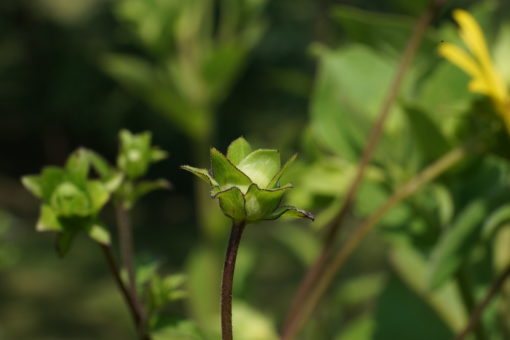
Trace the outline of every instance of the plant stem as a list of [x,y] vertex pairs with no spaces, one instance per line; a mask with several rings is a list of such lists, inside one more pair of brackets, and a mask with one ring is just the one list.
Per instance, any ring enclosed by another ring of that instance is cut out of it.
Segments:
[[221,298],[221,318],[222,340],[233,340],[232,325],[232,291],[234,271],[238,249],[243,231],[245,226],[245,222],[233,223],[230,236],[228,247],[226,254],[224,265]]
[[[349,236],[345,243],[331,261],[325,261],[323,272],[318,278],[317,283],[314,288],[302,304],[302,306],[296,313],[291,322],[284,331],[282,339],[287,340],[295,337],[306,319],[313,311],[337,272],[341,269],[343,265],[353,252],[376,225],[379,220],[389,211],[400,202],[416,192],[425,184],[434,179],[473,151],[473,146],[471,141],[450,151],[421,172],[416,175],[398,189],[373,213],[356,227],[354,232]],[[327,255],[328,259],[333,256]]]
[[[474,289],[472,283],[471,278],[467,269],[467,265],[463,264],[456,273],[455,278],[456,283],[463,303],[467,313],[469,315],[472,313],[475,307],[475,299],[473,295]],[[480,324],[475,329],[476,340],[486,340],[487,338],[483,329]]]
[[455,340],[461,340],[465,339],[468,334],[476,327],[480,320],[484,311],[503,286],[505,282],[510,276],[510,266],[509,264],[497,278],[494,282],[485,296],[479,304],[474,309],[466,326],[455,338]]
[[142,317],[140,314],[132,295],[121,278],[118,266],[116,262],[110,245],[101,244],[100,246],[106,261],[111,272],[118,287],[121,292],[124,299],[127,305],[141,339],[144,340],[150,340],[151,338],[149,334],[143,332],[139,327],[141,323]]
[[292,303],[284,323],[284,330],[288,328],[292,322],[294,317],[302,307],[303,301],[317,280],[321,273],[327,257],[332,247],[345,218],[348,215],[356,194],[361,184],[368,165],[371,160],[381,136],[385,122],[396,99],[405,75],[414,57],[422,39],[431,21],[445,0],[433,0],[427,11],[424,12],[417,24],[407,44],[402,56],[397,70],[377,118],[377,119],[371,131],[366,145],[364,149],[353,180],[346,193],[343,203],[338,212],[329,225],[329,228],[323,241],[324,245],[318,259],[311,267],[300,285]]
[[136,276],[134,266],[133,253],[133,244],[131,227],[128,212],[119,202],[115,206],[115,211],[116,215],[120,249],[122,264],[128,275],[128,290],[133,302],[134,307],[138,316],[139,316],[137,327],[141,336],[145,333],[146,323],[146,317],[142,305],[138,296],[136,284]]

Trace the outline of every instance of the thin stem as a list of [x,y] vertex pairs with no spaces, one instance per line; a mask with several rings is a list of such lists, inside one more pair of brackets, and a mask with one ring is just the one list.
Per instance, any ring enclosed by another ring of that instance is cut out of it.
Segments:
[[[474,288],[466,265],[464,263],[459,269],[455,275],[455,279],[460,295],[462,301],[467,312],[467,314],[471,314],[474,310],[475,306],[475,299],[473,295]],[[480,324],[475,329],[476,340],[486,340],[487,338],[483,329]]]
[[388,198],[384,204],[356,227],[354,232],[349,237],[332,260],[327,262],[313,290],[297,312],[292,321],[285,330],[282,339],[293,339],[300,329],[307,318],[313,311],[317,305],[320,299],[338,271],[340,270],[346,261],[367,235],[377,224],[380,219],[396,205],[416,192],[424,185],[438,176],[451,167],[467,155],[469,151],[473,152],[473,144],[469,142],[450,151],[435,162],[412,178],[398,189]]
[[[116,262],[110,245],[101,244],[100,246],[106,261],[114,279],[116,284],[121,292],[124,299],[127,305],[136,327],[138,332],[141,334],[139,327],[141,323],[142,318],[137,307],[134,299],[130,292],[121,278],[118,266]],[[149,334],[142,334],[140,336],[142,340],[149,340],[151,339]]]
[[476,307],[471,315],[467,325],[455,338],[455,340],[461,340],[465,339],[468,334],[477,326],[483,314],[483,313],[490,303],[499,292],[503,286],[505,282],[510,276],[510,266],[509,264],[499,276],[498,276],[485,296],[482,300]]
[[422,39],[431,21],[445,0],[433,0],[427,11],[424,12],[417,24],[409,40],[403,53],[397,70],[377,118],[377,119],[371,131],[366,145],[364,149],[353,180],[347,191],[342,205],[339,211],[329,225],[329,229],[324,238],[324,245],[318,259],[313,265],[307,273],[300,286],[295,296],[288,313],[284,325],[283,339],[287,340],[292,339],[285,336],[286,330],[292,322],[294,317],[302,307],[305,298],[309,293],[317,279],[320,275],[328,254],[332,247],[346,216],[348,215],[356,194],[361,184],[368,165],[370,162],[381,137],[385,122],[397,97],[405,75],[414,57]]
[[144,311],[137,292],[136,281],[136,276],[134,267],[133,252],[133,244],[131,226],[128,211],[122,207],[120,203],[115,204],[115,211],[116,215],[120,249],[122,264],[128,275],[128,290],[133,302],[133,305],[136,310],[136,312],[139,317],[137,321],[137,328],[141,336],[145,336],[146,320],[145,312]]
[[226,254],[224,265],[221,296],[221,316],[222,340],[233,340],[232,325],[232,293],[233,279],[238,249],[243,231],[245,226],[244,222],[240,223],[234,223],[232,227],[228,247]]

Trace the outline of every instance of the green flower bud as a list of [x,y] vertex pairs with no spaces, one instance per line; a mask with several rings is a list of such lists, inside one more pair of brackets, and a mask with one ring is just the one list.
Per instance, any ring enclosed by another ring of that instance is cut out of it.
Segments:
[[284,215],[294,217],[314,219],[312,213],[290,206],[280,206],[284,193],[293,187],[289,184],[280,187],[280,179],[286,169],[295,159],[297,155],[293,156],[281,167],[279,151],[270,149],[261,149],[253,151],[250,145],[244,138],[240,137],[229,145],[226,156],[213,147],[211,151],[211,170],[195,168],[187,165],[180,167],[194,174],[211,185],[211,198],[218,198],[220,207],[225,215],[237,223],[243,222],[248,223],[253,223],[263,220],[272,220]]
[[152,136],[150,132],[145,132],[137,134],[133,134],[127,130],[121,130],[119,134],[120,148],[117,164],[119,169],[126,173],[128,178],[133,179],[143,176],[147,171],[151,163],[159,161],[167,157],[167,153],[151,145]]
[[114,182],[120,182],[113,176],[104,181],[88,179],[93,156],[95,161],[99,160],[90,150],[79,149],[70,156],[64,168],[60,168],[51,166],[44,168],[40,175],[24,176],[22,180],[23,185],[35,196],[41,199],[41,206],[39,219],[36,227],[37,231],[52,231],[57,232],[57,249],[62,256],[67,252],[75,235],[80,231],[84,231],[96,241],[105,244],[109,244],[110,240],[108,232],[98,219],[97,215],[107,202],[116,186]]

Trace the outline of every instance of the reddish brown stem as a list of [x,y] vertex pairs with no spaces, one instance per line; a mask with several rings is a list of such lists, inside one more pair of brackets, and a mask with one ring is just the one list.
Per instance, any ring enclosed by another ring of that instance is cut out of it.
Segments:
[[461,340],[465,339],[468,334],[477,326],[482,316],[484,311],[488,306],[501,289],[506,281],[510,276],[510,265],[505,268],[505,269],[498,277],[494,282],[489,290],[483,299],[476,307],[471,315],[468,323],[464,329],[455,337],[455,340]]
[[224,264],[222,285],[221,298],[221,318],[222,340],[233,340],[232,323],[232,292],[234,272],[238,249],[243,231],[244,231],[245,223],[241,223],[234,223],[232,226],[229,242],[227,250]]
[[114,279],[127,305],[138,333],[139,333],[142,340],[152,340],[149,334],[143,330],[139,329],[141,322],[142,318],[136,305],[135,300],[121,278],[119,273],[119,269],[114,256],[110,245],[105,245],[101,244],[100,246],[106,261]]

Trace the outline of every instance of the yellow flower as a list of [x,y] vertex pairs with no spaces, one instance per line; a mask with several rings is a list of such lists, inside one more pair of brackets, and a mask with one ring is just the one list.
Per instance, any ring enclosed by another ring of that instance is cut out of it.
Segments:
[[447,59],[472,77],[469,86],[469,91],[487,95],[493,102],[496,112],[500,115],[504,122],[508,132],[510,135],[510,96],[508,90],[504,81],[495,68],[488,50],[484,35],[479,25],[471,14],[463,10],[458,9],[453,12],[453,16],[459,27],[459,35],[470,53],[450,43],[444,43],[440,45],[438,51],[440,55]]

